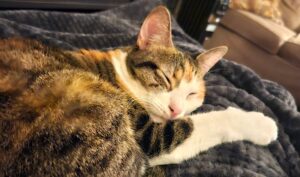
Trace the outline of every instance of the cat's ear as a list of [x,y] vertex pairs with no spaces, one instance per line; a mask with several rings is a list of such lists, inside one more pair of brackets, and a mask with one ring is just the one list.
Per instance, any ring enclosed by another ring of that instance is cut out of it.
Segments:
[[167,8],[163,6],[158,6],[151,11],[144,21],[140,30],[138,37],[137,43],[138,47],[142,50],[145,49],[150,46],[155,45],[167,47],[174,47],[173,45],[171,31],[171,18],[169,12]]
[[217,47],[204,52],[197,56],[198,66],[200,69],[202,74],[206,74],[219,60],[223,58],[223,56],[227,53],[228,49],[228,47],[224,46],[219,46],[221,47]]

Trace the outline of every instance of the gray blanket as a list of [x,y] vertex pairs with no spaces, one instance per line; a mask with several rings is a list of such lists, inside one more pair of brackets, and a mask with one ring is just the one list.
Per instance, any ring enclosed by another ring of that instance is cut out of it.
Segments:
[[[267,147],[262,147],[246,142],[239,142],[224,144],[202,153],[196,157],[181,164],[163,166],[169,176],[196,176],[215,177],[228,176],[232,177],[236,176],[283,177],[287,176],[296,177],[300,177],[300,160],[299,156],[300,148],[300,114],[297,112],[294,100],[290,94],[282,87],[275,83],[261,79],[260,77],[248,68],[224,59],[217,64],[206,77],[208,90],[205,102],[203,106],[195,111],[199,112],[223,109],[229,106],[239,107],[246,110],[253,110],[262,112],[267,115],[272,117],[278,122],[279,128],[279,135],[278,140]],[[45,43],[67,49],[86,48],[105,49],[134,44],[141,23],[148,12],[161,1],[155,0],[139,0],[129,4],[118,8],[100,12],[87,14],[39,11],[28,10],[8,11],[0,11],[0,37],[4,38],[14,36],[20,36],[32,38],[40,40]],[[201,45],[187,36],[178,26],[176,23],[173,23],[173,30],[174,40],[177,47],[194,55],[202,51]]]

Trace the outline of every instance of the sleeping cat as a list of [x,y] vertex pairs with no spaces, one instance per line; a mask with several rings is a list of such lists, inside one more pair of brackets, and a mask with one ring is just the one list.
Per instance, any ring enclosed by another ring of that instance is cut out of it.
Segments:
[[272,119],[257,112],[248,112],[235,108],[229,108],[225,110],[191,115],[189,114],[202,104],[205,96],[205,85],[203,77],[214,64],[226,54],[227,48],[223,46],[206,51],[194,59],[187,54],[176,49],[173,44],[171,34],[170,16],[166,8],[160,6],[151,11],[143,23],[139,33],[136,45],[105,52],[95,50],[83,49],[76,51],[64,51],[47,47],[36,41],[16,38],[0,40],[0,176],[143,176],[146,168],[164,164],[179,163],[221,143],[244,140],[260,145],[267,145],[277,137],[277,129],[276,124]]

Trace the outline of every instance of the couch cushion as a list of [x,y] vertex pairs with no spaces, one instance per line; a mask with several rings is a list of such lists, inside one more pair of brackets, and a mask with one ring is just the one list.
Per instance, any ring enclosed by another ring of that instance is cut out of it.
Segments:
[[221,24],[225,27],[241,36],[255,44],[259,46],[268,52],[272,54],[276,54],[284,42],[295,36],[295,33],[287,28],[281,25],[279,25],[270,20],[261,17],[257,15],[253,14],[249,12],[238,10],[229,10],[223,18]]
[[300,34],[298,34],[298,36],[294,38],[292,38],[283,45],[279,51],[279,56],[280,56],[295,66],[300,68]]
[[243,64],[251,68],[260,75],[264,78],[267,79],[278,82],[288,89],[293,95],[300,106],[300,69],[290,62],[288,62],[286,58],[283,58],[277,55],[271,55],[247,40],[241,37],[237,34],[222,27],[219,27],[214,33],[211,39],[207,40],[203,46],[207,49],[215,47],[222,45],[225,45],[229,47],[228,53],[224,57],[238,63]]
[[282,14],[282,19],[285,25],[286,26],[292,30],[298,32],[299,34],[300,30],[300,0],[282,0],[279,6],[280,10]]
[[244,10],[272,20],[272,21],[282,24],[283,22],[282,23],[281,13],[279,7],[279,0],[231,0],[230,3],[230,8],[238,10]]

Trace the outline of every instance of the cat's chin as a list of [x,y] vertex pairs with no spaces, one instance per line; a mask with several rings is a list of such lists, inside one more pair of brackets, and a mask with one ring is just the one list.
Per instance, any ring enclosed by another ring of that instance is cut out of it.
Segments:
[[167,121],[167,119],[154,115],[150,115],[150,117],[153,121],[158,123],[162,123]]
[[176,120],[174,119],[178,119],[182,116],[179,117],[173,118],[165,118],[154,115],[151,115],[150,113],[150,117],[154,122],[159,123],[163,123],[169,121]]

